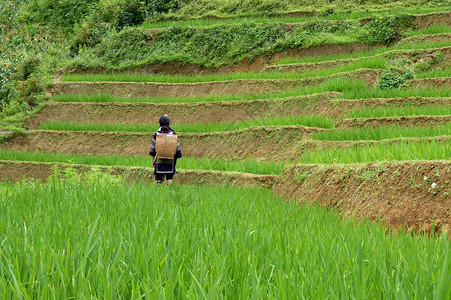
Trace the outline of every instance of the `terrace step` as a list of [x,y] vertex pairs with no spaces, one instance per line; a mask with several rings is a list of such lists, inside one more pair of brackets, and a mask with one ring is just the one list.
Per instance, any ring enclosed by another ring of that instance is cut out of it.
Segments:
[[294,89],[306,86],[312,86],[317,85],[334,78],[340,78],[359,79],[365,82],[370,86],[374,86],[382,70],[374,69],[361,69],[353,71],[335,74],[327,76],[297,79],[260,79],[238,80],[192,83],[166,83],[144,82],[56,82],[49,92],[53,95],[62,94],[94,95],[105,94],[120,97],[178,97],[201,96],[214,94],[225,95],[237,95],[260,94],[285,91],[290,89]]
[[423,35],[407,38],[401,40],[398,44],[402,45],[403,44],[416,44],[430,42],[428,43],[435,42],[439,42],[450,41],[451,43],[451,33],[441,33],[437,34],[433,34]]
[[[33,162],[0,160],[0,181],[5,181],[16,182],[20,180],[24,177],[44,181],[48,179],[53,172],[55,167],[61,170],[68,168],[73,168],[82,173],[86,172],[95,167],[105,172],[111,170],[113,174],[122,176],[125,180],[130,182],[140,180],[149,183],[154,182],[153,168],[129,167],[113,166],[115,167],[84,165],[74,164]],[[262,175],[234,172],[204,171],[199,170],[177,170],[177,184],[207,185],[218,185],[222,184],[235,186],[260,187],[271,188],[275,183],[277,176],[273,175]]]
[[[451,59],[451,47],[443,47],[441,48],[422,49],[408,50],[394,50],[380,54],[366,57],[356,58],[341,59],[321,62],[305,63],[286,64],[278,65],[270,65],[265,67],[265,71],[270,71],[299,72],[317,70],[336,68],[342,66],[350,64],[355,62],[368,60],[379,57],[384,58],[388,58],[392,59],[415,54],[416,59],[423,59],[428,56],[436,52],[440,52],[444,54],[444,59],[447,60]],[[451,39],[451,33],[450,36]]]
[[[360,219],[381,220],[386,226],[408,228],[415,230],[432,231],[431,225],[434,221],[438,229],[449,230],[451,223],[451,204],[449,178],[451,178],[451,161],[405,161],[401,162],[380,162],[364,164],[326,165],[297,165],[286,168],[281,176],[257,175],[229,172],[201,171],[177,171],[177,183],[182,184],[209,185],[214,184],[239,185],[270,188],[275,193],[295,200],[317,203],[335,210],[345,216],[352,216]],[[56,163],[47,163],[12,161],[0,161],[0,181],[18,181],[25,177],[44,181],[51,175],[55,165],[60,169],[72,167],[82,172],[88,171],[93,166]],[[113,174],[123,175],[125,180],[132,181],[136,180],[153,181],[151,168],[99,167],[103,171],[112,170]]]
[[160,116],[166,113],[178,124],[206,123],[219,122],[237,122],[263,118],[296,116],[300,115],[321,113],[321,111],[328,110],[332,105],[330,101],[341,96],[341,93],[330,92],[326,93],[287,98],[256,100],[210,102],[190,103],[101,103],[65,102],[48,102],[45,107],[26,122],[26,127],[37,129],[41,123],[48,122],[98,123],[121,124],[147,124],[152,125],[157,124]]
[[427,88],[451,88],[451,77],[444,77],[440,78],[435,78],[415,79],[406,82],[403,86],[406,87]]
[[[285,161],[296,162],[304,152],[322,149],[348,148],[360,145],[372,145],[380,143],[390,144],[405,141],[411,142],[423,140],[436,141],[442,143],[450,143],[451,136],[424,138],[407,138],[389,139],[381,141],[320,141],[308,140],[314,132],[323,131],[324,129],[295,126],[283,126],[279,127],[256,127],[228,132],[179,134],[183,153],[186,157],[206,158],[213,158],[242,159],[251,158],[269,161]],[[26,135],[19,135],[0,144],[0,149],[5,150],[73,154],[108,155],[135,156],[148,156],[148,149],[154,133],[103,132],[85,131],[67,131],[33,130]]]
[[355,118],[345,119],[340,122],[337,126],[339,128],[356,128],[367,127],[390,126],[396,125],[403,126],[434,126],[443,125],[447,123],[451,122],[451,115],[447,115],[445,116],[408,116],[392,117],[370,118]]

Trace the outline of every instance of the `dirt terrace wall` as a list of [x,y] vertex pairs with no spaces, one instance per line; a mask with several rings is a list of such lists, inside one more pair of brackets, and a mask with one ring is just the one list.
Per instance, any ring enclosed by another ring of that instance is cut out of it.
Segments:
[[[426,49],[404,50],[395,50],[380,54],[361,58],[356,58],[342,59],[329,61],[309,63],[290,64],[282,65],[271,65],[266,67],[265,70],[270,71],[298,72],[318,70],[335,68],[353,63],[353,62],[369,60],[378,57],[383,57],[392,59],[395,58],[410,57],[414,54],[416,59],[423,59],[428,56],[436,52],[440,52],[444,54],[444,60],[447,61],[451,59],[451,47],[445,47],[441,48]],[[451,39],[451,33],[450,35],[450,41]]]
[[328,103],[342,94],[333,92],[304,96],[280,99],[233,101],[194,103],[80,103],[67,103],[49,102],[41,111],[26,122],[27,128],[38,128],[40,123],[49,122],[100,123],[145,124],[156,126],[161,115],[166,113],[171,119],[173,125],[192,123],[231,122],[236,122],[261,118],[295,116],[309,114],[316,114],[324,110]]
[[451,114],[446,116],[411,116],[393,117],[371,118],[363,118],[345,119],[340,122],[336,127],[343,128],[356,128],[367,127],[392,126],[439,126],[451,122]]
[[[179,184],[210,185],[215,184],[220,184],[236,186],[236,185],[248,187],[262,187],[271,188],[275,183],[278,177],[271,175],[259,175],[231,172],[184,170],[177,170],[176,181]],[[18,182],[23,178],[31,178],[45,182],[53,172],[54,168],[58,167],[59,170],[63,170],[69,167],[73,167],[81,173],[89,171],[94,166],[86,165],[74,165],[59,163],[18,162],[14,161],[0,161],[0,181]],[[146,183],[154,183],[153,169],[145,168],[117,167],[97,167],[103,171],[112,170],[112,174],[122,176],[124,180],[130,182],[140,180]]]
[[[255,158],[284,160],[284,159],[296,157],[298,153],[297,148],[301,142],[315,132],[323,129],[300,126],[285,126],[281,127],[258,127],[228,132],[180,134],[179,138],[182,146],[183,155],[195,157]],[[46,152],[72,154],[112,155],[147,156],[152,138],[154,133],[99,132],[43,131],[30,131],[28,135],[19,135],[0,144],[0,149],[35,152]]]
[[50,90],[50,94],[73,94],[92,95],[107,94],[119,97],[178,97],[201,96],[214,94],[223,95],[235,95],[260,94],[276,92],[299,88],[305,86],[317,85],[333,78],[344,78],[359,79],[365,82],[370,86],[374,86],[382,70],[372,69],[361,69],[356,71],[335,74],[330,76],[306,78],[304,79],[291,79],[237,80],[212,82],[190,83],[164,83],[142,82],[57,82]]
[[451,78],[449,77],[444,77],[442,78],[435,78],[417,79],[411,80],[406,82],[403,86],[407,87],[424,88],[436,88],[440,89],[451,88]]
[[[183,155],[188,157],[242,159],[250,158],[278,162],[298,162],[304,152],[322,149],[350,148],[362,145],[370,145],[382,143],[387,144],[396,143],[402,141],[418,141],[423,140],[436,141],[440,143],[449,143],[451,136],[435,137],[424,139],[412,138],[406,139],[402,138],[379,141],[313,141],[308,139],[314,132],[322,130],[300,126],[285,126],[281,127],[268,127],[264,128],[258,127],[230,132],[194,134],[180,134]],[[0,144],[0,149],[5,150],[70,154],[147,156],[153,133],[94,132],[43,131],[31,131],[29,135],[17,136]]]
[[451,161],[419,161],[386,163],[382,162],[363,164],[341,165],[298,165],[286,169],[282,176],[283,180],[274,187],[275,192],[300,201],[318,202],[323,205],[341,212],[344,216],[353,216],[359,218],[368,218],[374,221],[380,219],[385,223],[395,227],[400,226],[406,226],[412,229],[429,231],[433,222],[449,229],[451,222]]

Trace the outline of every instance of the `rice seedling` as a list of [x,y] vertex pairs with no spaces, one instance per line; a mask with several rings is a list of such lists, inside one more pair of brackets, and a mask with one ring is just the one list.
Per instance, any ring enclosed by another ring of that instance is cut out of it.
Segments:
[[451,68],[443,69],[439,68],[441,69],[435,69],[430,71],[424,72],[419,73],[416,77],[419,78],[438,78],[451,77]]
[[380,57],[375,57],[363,60],[356,61],[346,65],[342,65],[334,68],[308,71],[302,72],[242,72],[222,74],[202,75],[172,75],[150,74],[123,74],[119,73],[105,74],[82,74],[66,75],[61,78],[61,81],[75,81],[79,82],[88,81],[106,81],[129,82],[153,82],[176,83],[186,83],[209,82],[235,80],[264,79],[297,79],[313,77],[319,77],[366,68],[384,69],[388,63],[387,59]]
[[[310,127],[327,128],[331,128],[334,126],[334,122],[330,119],[322,116],[310,115],[304,115],[306,116],[286,117],[272,118],[248,120],[239,122],[213,123],[181,124],[182,125],[173,124],[172,128],[178,132],[211,132],[230,131],[248,128],[251,127],[297,125],[301,125]],[[119,124],[97,123],[80,123],[58,122],[48,122],[40,124],[39,128],[46,130],[88,131],[114,131],[137,132],[151,132],[156,131],[154,127],[148,124]]]
[[389,98],[406,97],[451,97],[451,88],[444,88],[440,89],[434,88],[418,88],[390,89],[383,90],[375,88],[369,88],[363,81],[340,78],[334,78],[316,86],[308,86],[296,89],[286,90],[282,92],[244,95],[212,95],[196,97],[163,97],[145,98],[117,97],[109,95],[97,95],[89,96],[85,95],[63,94],[54,96],[51,101],[60,102],[111,102],[134,103],[185,103],[206,102],[229,101],[236,101],[266,99],[285,98],[325,92],[338,92],[343,93],[343,99]]
[[[152,157],[126,156],[87,155],[75,154],[60,154],[54,153],[32,152],[8,151],[0,150],[0,160],[21,161],[52,162],[74,164],[80,164],[98,166],[116,166],[153,168]],[[201,158],[183,157],[177,161],[177,169],[186,170],[210,170],[230,172],[237,172],[259,174],[280,174],[284,168],[284,164],[246,159],[235,161],[226,159],[214,158],[213,159]]]
[[53,298],[57,299],[80,298],[189,298],[194,299],[215,298],[310,298],[314,299],[339,298],[397,298],[401,295],[410,299],[446,299],[451,296],[450,275],[450,241],[445,237],[412,236],[406,233],[389,234],[377,224],[367,222],[357,223],[319,207],[286,201],[262,189],[215,187],[175,186],[167,187],[137,183],[133,185],[122,184],[118,178],[103,176],[96,170],[81,178],[70,169],[44,184],[28,181],[0,186],[0,228],[2,244],[0,259],[0,298]]
[[374,140],[378,140],[400,138],[412,138],[414,137],[421,138],[439,136],[451,135],[451,123],[447,123],[447,124],[440,126],[417,127],[409,126],[410,127],[402,126],[384,126],[373,128],[369,128],[365,127],[356,129],[323,131],[314,133],[311,139],[326,141],[343,141]]
[[386,106],[368,107],[364,107],[352,110],[349,114],[349,118],[377,118],[386,117],[409,116],[415,116],[426,115],[430,116],[451,115],[451,106],[428,105],[424,106],[412,105],[402,105],[398,106]]
[[407,36],[411,37],[416,36],[427,35],[431,34],[435,34],[450,33],[451,31],[451,26],[445,25],[441,24],[443,25],[433,25],[428,27],[422,28],[408,32],[407,35]]
[[316,150],[312,152],[308,152],[301,156],[299,161],[303,163],[310,164],[357,163],[366,163],[376,161],[394,161],[417,160],[447,160],[451,159],[451,146],[448,141],[443,142],[435,141],[417,141],[413,142],[403,141],[394,143],[385,143],[358,145],[351,148],[324,149]]

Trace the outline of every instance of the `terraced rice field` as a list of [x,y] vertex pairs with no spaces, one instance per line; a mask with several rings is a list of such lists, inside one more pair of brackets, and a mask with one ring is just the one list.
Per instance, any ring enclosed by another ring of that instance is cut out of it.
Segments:
[[[348,176],[344,170],[360,169],[371,174],[369,166],[376,163],[384,167],[361,183],[366,186],[374,186],[383,182],[389,185],[394,172],[401,172],[405,165],[432,166],[426,172],[405,179],[404,188],[423,184],[422,178],[439,175],[434,181],[439,188],[420,191],[426,202],[438,199],[445,207],[450,201],[450,161],[451,87],[449,79],[449,64],[451,53],[448,40],[449,24],[427,23],[422,27],[394,45],[377,49],[357,51],[352,45],[340,47],[340,55],[311,55],[307,50],[274,56],[259,70],[218,74],[197,75],[157,74],[125,73],[107,74],[69,74],[57,79],[50,91],[53,97],[44,108],[27,121],[28,134],[14,137],[2,143],[0,155],[3,165],[17,160],[16,168],[24,168],[28,163],[48,165],[52,163],[132,167],[147,170],[152,167],[150,159],[146,158],[151,137],[157,126],[158,117],[165,113],[171,117],[173,127],[179,134],[185,158],[178,163],[181,174],[190,170],[214,172],[233,172],[237,184],[245,184],[253,176],[267,175],[274,176],[272,185],[281,185],[277,181],[307,189],[313,184],[312,174],[340,163],[336,171],[342,178],[331,185],[338,190],[350,182],[359,181],[362,175],[353,172]],[[401,217],[417,207],[418,203],[404,203],[395,207],[384,199],[396,197],[405,198],[405,190],[394,195],[379,195],[378,204],[383,212],[370,214],[373,219],[380,218],[394,226],[413,227],[431,223],[433,218],[438,218],[444,227],[451,223],[449,211],[431,206],[432,212]],[[411,59],[415,64],[436,56],[441,58],[431,69],[418,71],[416,76],[402,88],[383,90],[377,86],[381,74],[392,61]],[[336,196],[306,195],[305,191],[299,193],[309,201],[350,203],[363,195],[361,190],[348,189],[345,195]],[[309,167],[300,183],[287,179],[296,176],[283,169]],[[345,211],[359,217],[367,214],[368,207],[358,211],[351,207]],[[17,179],[18,173],[12,172],[9,179]]]
[[[45,106],[25,122],[26,134],[17,134],[0,142],[0,232],[7,232],[0,242],[0,298],[125,298],[191,298],[196,299],[237,298],[406,298],[447,299],[451,297],[449,236],[451,221],[451,12],[425,10],[415,17],[416,28],[388,45],[355,44],[352,36],[340,43],[292,49],[216,69],[173,63],[149,65],[114,73],[101,69],[79,70],[57,77],[47,91],[50,97]],[[176,186],[154,186],[152,161],[147,152],[161,114],[168,114],[181,143],[183,156],[177,163]],[[313,15],[221,20],[205,19],[143,24],[144,30],[159,31],[171,26],[203,28],[225,23],[283,23],[286,28],[313,21]],[[368,14],[332,15],[318,18],[330,22],[350,18],[368,22]],[[384,79],[392,88],[383,88]]]

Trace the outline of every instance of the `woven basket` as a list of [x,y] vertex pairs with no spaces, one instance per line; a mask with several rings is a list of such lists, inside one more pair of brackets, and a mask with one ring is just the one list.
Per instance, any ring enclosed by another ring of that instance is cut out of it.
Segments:
[[157,134],[156,139],[156,156],[157,158],[166,159],[173,159],[177,149],[177,144],[178,140],[177,135],[173,134]]

